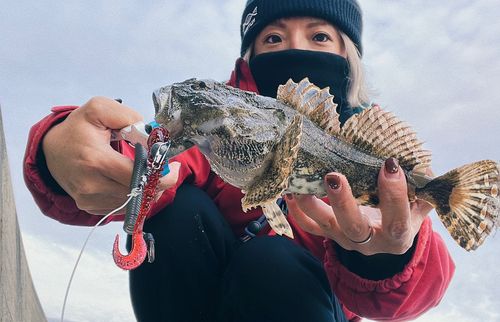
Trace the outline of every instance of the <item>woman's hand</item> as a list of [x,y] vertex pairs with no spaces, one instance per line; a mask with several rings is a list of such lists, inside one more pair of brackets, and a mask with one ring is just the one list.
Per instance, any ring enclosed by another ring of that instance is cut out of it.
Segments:
[[[133,170],[133,160],[117,152],[110,145],[111,129],[119,129],[142,120],[142,116],[135,111],[111,99],[100,97],[95,97],[72,112],[64,121],[50,129],[44,138],[42,144],[49,171],[58,184],[75,200],[78,208],[93,214],[106,214],[120,206],[126,201]],[[170,164],[170,173],[165,177],[161,179],[159,191],[163,191],[174,185],[177,181],[180,164],[175,162]]]
[[[429,204],[421,200],[409,204],[408,199],[406,178],[396,159],[391,158],[386,161],[379,174],[378,183],[380,203],[378,209],[367,207],[359,207],[351,192],[347,179],[339,173],[329,173],[325,179],[325,186],[331,206],[312,195],[288,195],[286,200],[290,214],[303,230],[313,234],[322,236],[332,239],[345,249],[350,250],[356,250],[366,255],[380,253],[403,254],[412,246],[414,238],[418,232],[423,221],[432,209]],[[428,168],[428,174],[433,176],[432,171]]]

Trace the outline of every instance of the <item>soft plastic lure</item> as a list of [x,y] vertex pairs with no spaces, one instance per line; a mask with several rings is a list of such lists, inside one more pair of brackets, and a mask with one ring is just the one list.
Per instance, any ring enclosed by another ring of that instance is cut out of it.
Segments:
[[131,191],[143,191],[134,197],[130,202],[127,208],[127,213],[124,225],[124,230],[128,233],[132,235],[132,244],[130,252],[126,255],[121,254],[119,248],[119,235],[116,236],[113,248],[113,258],[117,266],[125,270],[131,270],[136,268],[142,264],[147,256],[150,263],[154,261],[154,240],[151,234],[143,232],[143,226],[150,209],[158,187],[158,182],[167,163],[167,158],[170,146],[170,139],[169,134],[163,127],[159,126],[151,130],[148,141],[149,157],[145,148],[139,143],[135,144],[136,153],[135,151],[134,173],[131,184]]

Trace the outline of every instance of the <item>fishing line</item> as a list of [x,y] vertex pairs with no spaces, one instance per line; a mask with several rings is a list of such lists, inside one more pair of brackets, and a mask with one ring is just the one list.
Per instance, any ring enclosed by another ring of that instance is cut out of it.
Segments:
[[124,208],[130,201],[134,197],[140,195],[141,191],[139,188],[132,189],[130,194],[126,195],[130,198],[126,201],[123,205],[116,209],[111,212],[105,216],[93,227],[84,243],[76,262],[69,281],[64,299],[61,316],[61,322],[64,322],[64,317],[65,309],[69,292],[77,267],[82,256],[86,246],[92,234],[96,228],[110,216],[114,214]]

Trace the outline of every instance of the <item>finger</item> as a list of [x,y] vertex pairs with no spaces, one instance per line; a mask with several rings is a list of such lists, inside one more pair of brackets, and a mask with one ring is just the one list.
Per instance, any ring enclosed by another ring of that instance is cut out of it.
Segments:
[[103,176],[108,178],[125,186],[129,187],[133,169],[133,160],[116,151],[109,145],[111,136],[109,128],[120,128],[132,124],[138,120],[142,119],[141,115],[127,107],[120,104],[114,100],[102,97],[97,97],[90,100],[70,114],[66,120],[60,124],[65,125],[65,128],[55,128],[52,130],[61,130],[59,135],[63,140],[67,138],[72,140],[77,143],[66,142],[68,156],[72,156],[82,167],[89,170],[89,173],[96,173],[94,177]]
[[339,229],[338,223],[333,212],[332,208],[327,204],[313,195],[295,195],[294,198],[300,208],[305,214],[316,222],[323,230],[328,231]]
[[168,189],[173,187],[177,182],[178,180],[181,163],[179,162],[173,162],[169,163],[169,165],[170,170],[168,174],[160,178],[158,186],[158,190],[155,196],[154,201],[155,202],[157,202],[161,197],[164,191]]
[[91,123],[97,126],[101,126],[105,129],[119,129],[137,122],[143,120],[143,117],[139,113],[124,105],[119,103],[115,100],[104,97],[94,97],[78,109],[84,114],[89,123]]
[[168,174],[160,178],[159,185],[159,189],[163,191],[172,187],[177,183],[179,176],[180,168],[182,163],[178,162],[174,161],[175,162],[170,162],[168,165],[170,170]]
[[87,160],[89,169],[92,169],[97,172],[96,174],[106,178],[113,182],[115,182],[125,187],[130,187],[130,184],[133,172],[134,160],[131,159],[114,150],[111,146],[105,146],[102,150],[96,151],[91,160]]
[[296,199],[293,195],[289,194],[285,198],[287,205],[287,207],[289,214],[298,225],[305,231],[312,234],[326,237],[323,229],[321,229],[317,222],[305,214],[301,209],[297,203]]
[[337,173],[330,173],[325,176],[325,186],[329,200],[339,226],[347,237],[352,241],[361,242],[366,240],[371,235],[371,223],[367,217],[362,214],[356,201],[352,194],[350,186],[345,176]]
[[395,240],[400,240],[405,238],[409,239],[412,232],[411,225],[412,227],[406,180],[404,173],[395,158],[388,158],[379,173],[378,181],[379,195],[380,201],[379,205],[382,215],[382,232],[384,236],[391,238]]
[[435,178],[436,176],[434,172],[431,167],[427,167],[426,170],[426,175],[432,178]]
[[130,182],[125,185],[108,178],[95,171],[92,175],[90,171],[88,176],[80,176],[73,178],[73,180],[68,183],[68,192],[72,198],[78,201],[85,199],[90,200],[95,196],[108,196],[112,198],[118,198],[125,199],[130,189]]
[[[128,197],[122,198],[111,197],[108,195],[90,195],[84,197],[77,201],[77,206],[79,209],[95,215],[106,215],[120,207],[127,201]],[[127,211],[125,207],[115,214],[123,214]]]
[[421,224],[424,220],[434,208],[428,203],[425,201],[421,200],[417,200],[417,201],[410,203],[410,208],[412,219],[412,224],[415,231],[419,231],[420,230],[420,226]]
[[[422,221],[424,220],[427,215],[435,208],[427,202],[423,200],[418,200],[415,202],[410,204],[410,208],[412,215],[412,217],[414,213],[418,213],[420,216]],[[426,170],[426,175],[432,178],[435,178],[436,176],[434,172],[431,167],[427,167]],[[418,229],[420,226],[419,224]]]

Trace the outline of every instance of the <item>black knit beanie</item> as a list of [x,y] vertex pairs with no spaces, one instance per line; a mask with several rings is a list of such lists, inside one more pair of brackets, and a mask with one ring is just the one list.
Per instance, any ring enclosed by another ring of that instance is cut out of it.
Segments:
[[242,38],[241,53],[242,57],[250,45],[255,39],[258,34],[270,23],[280,18],[299,16],[308,16],[321,18],[331,23],[347,35],[357,46],[360,53],[362,52],[361,40],[362,28],[362,15],[361,10],[356,0],[248,0],[242,17],[240,33]]

